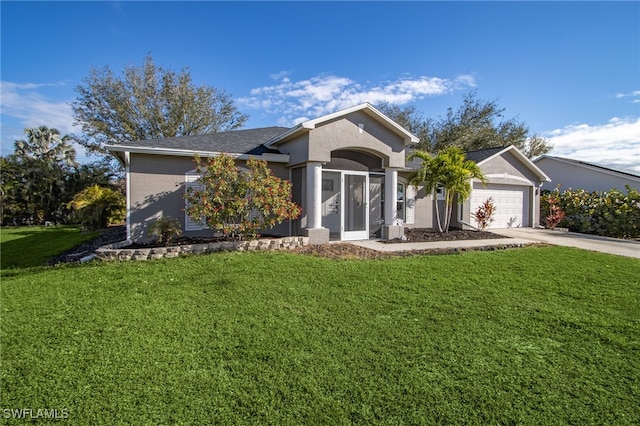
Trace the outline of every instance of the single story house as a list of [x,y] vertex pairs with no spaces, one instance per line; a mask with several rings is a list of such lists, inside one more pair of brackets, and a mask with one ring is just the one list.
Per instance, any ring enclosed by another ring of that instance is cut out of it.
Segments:
[[589,192],[597,191],[601,192],[610,190],[614,188],[624,192],[626,184],[633,188],[640,189],[640,174],[615,169],[583,161],[575,160],[566,158],[543,155],[533,161],[537,166],[553,179],[553,183],[543,183],[542,190],[554,190],[558,184],[561,191],[571,189],[583,189]]
[[[199,135],[113,144],[106,147],[125,166],[126,180],[127,236],[130,241],[145,241],[147,227],[156,219],[165,216],[178,218],[182,224],[183,233],[188,236],[210,235],[211,231],[186,216],[184,195],[186,188],[197,181],[193,158],[196,153],[204,158],[226,153],[236,158],[240,165],[251,156],[266,160],[274,175],[292,182],[293,200],[302,207],[302,217],[267,231],[273,235],[307,235],[311,244],[337,240],[351,240],[375,238],[391,239],[401,237],[405,227],[434,227],[433,195],[406,183],[412,166],[406,162],[408,154],[418,141],[416,137],[366,102],[345,110],[303,122],[291,128],[272,127]],[[460,205],[453,218],[452,225],[462,227],[473,226],[471,214],[480,203],[491,195],[498,209],[492,227],[530,227],[538,224],[539,188],[549,178],[513,146],[467,153],[469,159],[475,160],[489,181],[487,186],[474,181],[471,199]]]

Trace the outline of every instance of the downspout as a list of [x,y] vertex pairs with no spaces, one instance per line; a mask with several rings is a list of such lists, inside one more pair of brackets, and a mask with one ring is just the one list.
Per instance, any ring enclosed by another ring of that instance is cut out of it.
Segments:
[[126,212],[126,238],[128,243],[132,243],[131,228],[131,198],[130,191],[131,187],[130,178],[130,152],[125,150],[124,155],[125,168],[125,172]]
[[[533,220],[532,224],[532,228],[540,228],[541,226],[539,218],[540,207],[541,207],[539,202],[540,200],[541,187],[545,182],[539,182],[537,190],[533,185],[534,189],[532,199],[533,210],[532,215]],[[537,199],[538,203],[535,203]],[[538,212],[538,215],[535,213]]]

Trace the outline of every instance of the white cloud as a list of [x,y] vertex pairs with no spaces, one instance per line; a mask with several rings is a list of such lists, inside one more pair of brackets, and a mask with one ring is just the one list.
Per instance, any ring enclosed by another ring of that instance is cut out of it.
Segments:
[[406,77],[374,84],[362,84],[345,77],[330,75],[319,75],[306,80],[292,81],[287,71],[270,76],[278,83],[250,90],[250,96],[238,99],[240,104],[252,109],[260,109],[268,113],[281,115],[278,124],[287,126],[301,122],[309,116],[317,117],[366,102],[374,104],[384,102],[404,104],[430,96],[442,95],[450,92],[475,86],[475,81],[472,75],[462,75],[452,79],[422,76],[416,78]]
[[50,83],[46,84],[32,83],[18,83],[3,81],[0,84],[0,94],[2,101],[0,105],[0,113],[4,116],[19,119],[24,127],[31,127],[43,125],[50,127],[56,128],[64,134],[73,132],[73,122],[72,109],[68,102],[63,102],[50,100],[39,90],[47,87],[64,85],[64,83]]
[[550,155],[575,159],[602,165],[625,169],[640,173],[640,117],[630,118],[613,118],[608,123],[592,125],[588,124],[574,124],[548,132],[546,136],[554,146]]
[[[66,86],[63,82],[49,83],[19,83],[3,81],[0,84],[0,113],[2,117],[2,156],[13,152],[14,141],[25,137],[22,129],[44,125],[50,128],[56,128],[63,134],[70,134],[74,132],[72,108],[67,101],[52,100],[43,93],[48,88]],[[74,142],[78,161],[86,161],[88,156],[84,147]]]
[[631,98],[629,102],[636,104],[636,103],[640,103],[640,90],[636,90],[629,93],[619,93],[614,96],[619,99],[627,98]]

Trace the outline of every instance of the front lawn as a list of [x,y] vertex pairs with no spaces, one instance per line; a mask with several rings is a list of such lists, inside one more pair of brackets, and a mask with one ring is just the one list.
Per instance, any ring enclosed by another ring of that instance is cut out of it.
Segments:
[[13,268],[24,268],[43,265],[52,257],[96,236],[99,232],[83,232],[80,227],[70,226],[57,226],[53,227],[36,226],[0,228],[0,248],[1,264],[0,269]]
[[178,259],[130,263],[108,263],[34,269],[2,278],[1,378],[0,405],[4,408],[65,409],[72,424],[438,424],[640,424],[640,264],[638,260],[560,247],[533,248],[365,261],[336,261],[289,253],[223,253]]

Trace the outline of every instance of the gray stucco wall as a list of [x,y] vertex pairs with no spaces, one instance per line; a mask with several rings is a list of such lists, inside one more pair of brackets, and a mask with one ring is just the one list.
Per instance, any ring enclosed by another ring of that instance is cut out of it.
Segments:
[[[213,236],[212,230],[195,231],[185,231],[184,194],[185,173],[194,170],[195,164],[192,157],[186,157],[140,154],[132,154],[130,158],[130,194],[131,210],[130,214],[131,236],[134,241],[144,241],[148,239],[146,234],[149,224],[161,217],[173,217],[179,220],[185,236]],[[275,176],[285,179],[289,179],[289,172],[283,164],[269,163]],[[289,236],[289,224],[286,223],[266,232],[273,235]]]
[[625,176],[612,172],[596,170],[583,166],[566,162],[562,162],[551,158],[541,158],[534,163],[553,180],[542,185],[542,190],[554,190],[559,183],[561,191],[572,189],[583,189],[590,192],[595,191],[606,191],[615,188],[624,192],[626,184],[637,189],[640,188],[640,176],[636,180],[631,176]]
[[[484,175],[506,174],[525,179],[530,183],[538,180],[539,178],[528,168],[523,166],[522,162],[510,152],[506,152],[500,156],[496,157],[481,165],[481,169]],[[522,183],[522,181],[518,180],[505,179],[504,177],[491,177],[487,180],[492,183],[511,183],[517,185]]]
[[434,214],[433,205],[433,196],[425,192],[424,186],[419,186],[416,194],[415,203],[415,209],[414,224],[407,224],[407,228],[434,228],[433,216]]
[[[384,158],[385,166],[394,167],[404,167],[405,161],[405,150],[404,139],[368,115],[360,111],[353,113],[322,124],[299,137],[279,144],[278,149],[284,154],[290,154],[289,166],[301,164],[312,161],[327,163],[331,161],[331,152],[344,149],[368,151]],[[361,133],[358,124],[364,124],[363,130]]]

